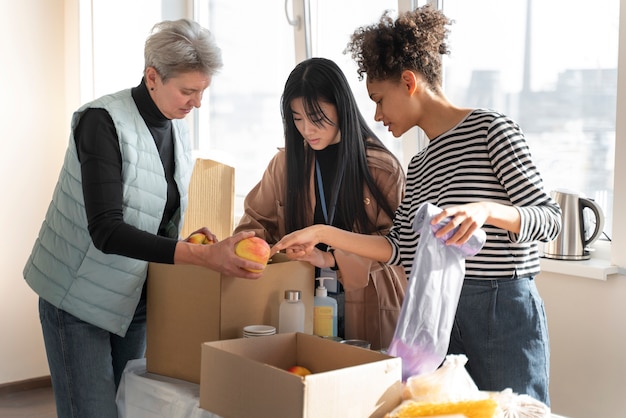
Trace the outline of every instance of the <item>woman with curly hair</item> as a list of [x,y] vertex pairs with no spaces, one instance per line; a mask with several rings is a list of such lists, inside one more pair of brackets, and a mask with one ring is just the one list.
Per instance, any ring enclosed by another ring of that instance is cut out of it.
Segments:
[[[368,126],[357,105],[345,75],[334,61],[322,58],[311,58],[300,63],[293,69],[285,84],[281,101],[285,140],[285,147],[279,150],[269,164],[261,180],[248,194],[244,202],[244,214],[234,232],[251,231],[273,244],[287,233],[315,224],[326,224],[363,234],[385,235],[391,226],[394,213],[401,200],[405,183],[404,171],[396,157],[389,151]],[[387,348],[391,342],[404,297],[408,279],[400,266],[391,266],[320,244],[305,260],[316,266],[318,275],[337,277],[341,286],[334,296],[338,301],[338,335],[347,339],[359,339],[369,341],[373,349]]]
[[393,265],[402,264],[409,274],[420,237],[413,227],[416,211],[422,204],[428,202],[443,210],[430,221],[434,224],[450,219],[437,233],[440,238],[457,228],[445,244],[456,245],[464,244],[479,227],[487,233],[487,241],[479,253],[466,259],[466,273],[449,345],[449,354],[466,354],[468,371],[481,390],[498,391],[510,388],[515,392],[532,396],[548,405],[549,341],[543,302],[533,280],[540,271],[537,241],[550,241],[559,234],[561,226],[561,209],[544,190],[540,174],[532,161],[530,152],[521,129],[513,120],[497,111],[459,107],[449,101],[442,91],[441,55],[449,52],[446,40],[450,19],[429,5],[400,15],[395,21],[385,12],[378,23],[355,31],[347,49],[356,61],[361,78],[366,74],[369,96],[376,104],[375,119],[383,123],[397,138],[414,126],[421,128],[429,140],[429,145],[414,156],[408,168],[405,195],[394,219],[394,225],[386,237],[357,235],[326,226],[318,225],[287,235],[272,251],[284,249],[294,258],[300,257],[319,242]]

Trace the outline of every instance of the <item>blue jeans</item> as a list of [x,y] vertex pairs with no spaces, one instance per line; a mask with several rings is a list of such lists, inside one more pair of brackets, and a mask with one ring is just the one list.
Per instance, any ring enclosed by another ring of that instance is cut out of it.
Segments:
[[532,277],[506,280],[465,280],[463,286],[450,341],[448,354],[465,354],[468,358],[466,368],[480,390],[491,391],[501,391],[510,387],[515,393],[528,395],[550,405],[548,390],[549,380],[549,338],[543,302]]
[[132,322],[125,337],[121,337],[83,321],[39,298],[40,317],[57,410],[58,418],[117,418],[116,393],[124,368],[128,360],[142,358],[145,353],[145,339],[146,309],[145,298],[142,297]]

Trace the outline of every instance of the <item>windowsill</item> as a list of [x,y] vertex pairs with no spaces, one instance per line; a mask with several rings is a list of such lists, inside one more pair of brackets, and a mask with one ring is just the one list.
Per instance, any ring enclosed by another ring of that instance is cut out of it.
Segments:
[[607,280],[608,276],[620,273],[625,274],[624,270],[611,263],[610,258],[611,244],[606,241],[599,241],[594,244],[590,259],[573,261],[540,258],[541,267],[541,271],[600,280]]

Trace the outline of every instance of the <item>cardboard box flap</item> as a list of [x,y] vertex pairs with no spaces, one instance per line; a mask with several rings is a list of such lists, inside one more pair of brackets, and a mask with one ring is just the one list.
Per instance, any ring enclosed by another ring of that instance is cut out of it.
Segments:
[[232,234],[234,222],[234,209],[235,171],[233,167],[212,160],[198,158],[195,163],[188,190],[188,207],[185,214],[181,236],[186,237],[199,228],[206,226],[221,240]]
[[[345,416],[346,410],[357,411],[364,411],[360,414],[350,415],[367,417],[382,416],[399,404],[399,398],[404,386],[397,378],[397,373],[401,368],[400,359],[382,362],[378,361],[337,369],[332,371],[312,374],[305,378],[306,389],[309,395],[305,404],[304,417],[334,417]],[[334,397],[343,402],[328,402],[325,393],[332,393]],[[386,381],[388,388],[381,394],[380,385]]]

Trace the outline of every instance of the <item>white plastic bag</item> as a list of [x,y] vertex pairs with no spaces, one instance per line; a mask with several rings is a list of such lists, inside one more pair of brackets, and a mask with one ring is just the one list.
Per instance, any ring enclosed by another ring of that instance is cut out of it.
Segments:
[[434,371],[441,365],[447,353],[452,327],[465,274],[465,258],[477,254],[485,243],[486,235],[482,229],[476,230],[468,242],[460,246],[446,245],[445,241],[456,232],[456,228],[442,238],[435,238],[434,234],[450,220],[445,220],[436,225],[430,224],[432,218],[442,210],[428,202],[421,205],[417,212],[413,229],[420,232],[420,239],[415,255],[408,288],[388,353],[402,358],[403,381],[412,376]]
[[540,401],[524,394],[521,395],[515,394],[509,387],[503,391],[491,395],[498,403],[502,411],[501,418],[549,418],[551,415],[551,411],[549,407]]

